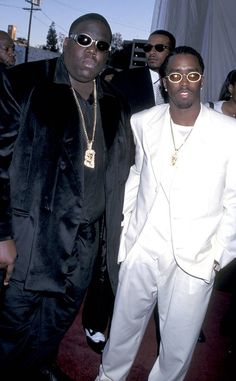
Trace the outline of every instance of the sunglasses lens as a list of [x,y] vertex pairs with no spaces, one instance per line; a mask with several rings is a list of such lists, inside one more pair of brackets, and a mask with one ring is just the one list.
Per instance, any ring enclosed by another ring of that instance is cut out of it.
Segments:
[[92,41],[91,37],[84,34],[79,34],[77,37],[77,41],[79,45],[84,46],[85,46],[85,47],[90,45]]
[[145,53],[150,52],[152,50],[153,46],[154,45],[148,44],[144,44],[143,49]]
[[97,45],[97,49],[103,52],[109,51],[110,47],[109,43],[108,43],[104,41],[98,41],[96,47]]
[[182,77],[183,76],[179,73],[173,73],[168,76],[168,77],[171,82],[177,83],[181,81]]
[[161,44],[156,44],[155,46],[155,50],[158,52],[163,52],[165,48],[165,46]]
[[200,80],[201,76],[202,75],[197,72],[190,72],[189,74],[188,72],[187,79],[191,82],[198,82]]

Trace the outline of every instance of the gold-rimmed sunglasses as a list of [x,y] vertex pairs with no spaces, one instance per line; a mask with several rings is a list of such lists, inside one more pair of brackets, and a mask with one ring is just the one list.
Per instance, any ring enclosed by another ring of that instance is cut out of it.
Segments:
[[178,72],[173,72],[166,76],[167,79],[172,83],[178,83],[182,81],[183,77],[185,77],[189,82],[194,83],[199,82],[203,75],[198,72],[190,72],[186,74],[182,74]]

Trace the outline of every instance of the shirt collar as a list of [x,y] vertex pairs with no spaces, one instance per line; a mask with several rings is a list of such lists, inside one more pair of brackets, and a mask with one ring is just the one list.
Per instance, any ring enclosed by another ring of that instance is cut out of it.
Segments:
[[150,69],[149,69],[152,81],[153,84],[160,80],[160,76],[159,73]]

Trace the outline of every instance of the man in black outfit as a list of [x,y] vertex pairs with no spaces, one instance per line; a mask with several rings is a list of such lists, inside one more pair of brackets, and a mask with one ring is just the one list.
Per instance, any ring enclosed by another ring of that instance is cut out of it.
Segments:
[[[114,271],[114,280],[118,272],[116,260],[119,241],[124,185],[129,172],[132,137],[129,122],[129,108],[109,84],[100,80],[99,75],[107,61],[112,35],[110,27],[105,18],[98,14],[91,13],[80,17],[73,22],[64,43],[63,54],[57,59],[24,64],[11,74],[12,84],[19,107],[13,111],[9,101],[6,105],[0,99],[0,109],[7,107],[8,122],[0,116],[1,139],[0,172],[0,266],[5,269],[4,288],[1,294],[0,323],[0,357],[1,377],[12,381],[16,376],[25,380],[65,380],[64,376],[52,365],[56,358],[59,344],[78,313],[91,278],[101,238],[101,226],[105,226],[102,235],[106,242],[107,263]],[[17,135],[13,151],[13,141],[9,138],[9,134]],[[23,81],[24,89],[19,89],[18,84]]]

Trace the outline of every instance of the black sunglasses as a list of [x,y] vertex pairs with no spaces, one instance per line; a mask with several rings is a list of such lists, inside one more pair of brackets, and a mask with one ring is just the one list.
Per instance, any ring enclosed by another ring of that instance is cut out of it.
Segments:
[[84,47],[90,47],[94,42],[97,49],[102,52],[108,52],[110,49],[110,45],[108,42],[104,41],[96,40],[92,39],[92,37],[86,34],[82,33],[80,34],[70,34],[69,37],[73,39],[79,46]]
[[150,52],[154,47],[157,52],[162,52],[166,49],[170,50],[169,46],[168,46],[161,44],[151,45],[153,44],[146,43],[145,45],[144,43],[143,49],[145,53]]

